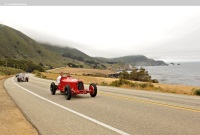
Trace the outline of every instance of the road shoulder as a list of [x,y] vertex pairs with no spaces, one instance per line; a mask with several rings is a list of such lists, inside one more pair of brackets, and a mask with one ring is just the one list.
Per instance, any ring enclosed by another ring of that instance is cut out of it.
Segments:
[[4,84],[5,79],[0,80],[0,96],[1,94],[0,103],[1,103],[0,108],[0,131],[5,135],[12,135],[10,134],[19,135],[38,135],[38,133],[37,131],[30,123],[21,112],[18,108],[17,106],[10,97],[6,91],[3,86]]

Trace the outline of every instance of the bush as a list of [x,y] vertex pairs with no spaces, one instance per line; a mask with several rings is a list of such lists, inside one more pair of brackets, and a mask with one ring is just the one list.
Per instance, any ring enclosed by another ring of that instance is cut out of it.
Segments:
[[105,74],[101,73],[94,73],[96,74],[91,74],[91,76],[98,77],[107,77]]
[[9,67],[0,67],[0,74],[5,75],[11,75],[24,72],[23,70],[19,69],[17,69]]
[[194,94],[200,96],[200,89],[196,89],[194,92]]
[[101,85],[103,86],[107,86],[109,85],[105,82],[102,82]]
[[138,85],[140,86],[138,87],[142,88],[145,88],[154,87],[152,83],[142,83]]
[[133,88],[138,88],[142,89],[149,88],[154,88],[154,85],[151,83],[134,83],[130,81],[124,79],[121,79],[111,82],[110,86],[121,87],[119,86],[125,85],[129,86]]
[[38,70],[34,70],[32,73],[36,75],[38,77],[42,76],[41,75],[41,74]]
[[120,85],[119,81],[117,79],[116,81],[112,81],[110,85],[111,86],[119,87]]
[[148,87],[147,83],[143,83],[139,85],[141,88],[145,88]]
[[[29,60],[20,60],[14,59],[8,58],[10,59],[0,59],[0,67],[1,65],[4,66],[11,67],[24,70],[24,71],[29,72],[33,72],[34,70],[38,70],[42,72],[45,70],[42,68],[42,66],[35,64],[31,61]],[[6,62],[6,66],[5,64]]]
[[151,82],[154,83],[158,83],[160,82],[156,79],[152,79]]
[[158,80],[154,79],[151,79],[151,76],[147,73],[149,72],[144,69],[145,68],[136,69],[138,68],[134,69],[129,73],[126,71],[121,72],[119,76],[119,78],[124,79],[139,81],[145,82],[149,82],[158,83]]
[[32,73],[36,75],[37,77],[42,78],[46,78],[46,76],[42,75],[42,73],[37,70],[34,70]]
[[133,88],[137,88],[139,86],[138,83],[131,83],[131,87]]

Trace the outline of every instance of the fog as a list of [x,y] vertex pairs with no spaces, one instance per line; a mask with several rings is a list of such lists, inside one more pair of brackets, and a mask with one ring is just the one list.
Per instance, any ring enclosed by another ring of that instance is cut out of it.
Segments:
[[110,58],[131,55],[144,55],[151,58],[168,62],[173,61],[200,61],[200,38],[200,8],[197,6],[189,7],[191,6],[183,7],[169,6],[165,7],[155,6],[141,7],[137,6],[103,7],[104,6],[98,7],[91,6],[75,7],[70,6],[64,7],[0,7],[0,23],[14,28],[20,31],[39,42],[52,44],[53,45],[73,47],[91,56],[94,56]]

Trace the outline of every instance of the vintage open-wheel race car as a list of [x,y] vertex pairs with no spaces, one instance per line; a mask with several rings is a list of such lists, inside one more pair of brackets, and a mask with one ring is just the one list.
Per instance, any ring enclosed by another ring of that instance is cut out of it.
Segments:
[[21,73],[16,75],[17,81],[18,82],[28,82],[29,81],[29,77],[24,73]]
[[62,93],[64,93],[66,99],[69,100],[71,99],[72,95],[85,94],[90,93],[91,97],[95,97],[97,94],[97,88],[96,84],[92,83],[89,85],[89,89],[85,89],[84,86],[84,85],[83,81],[79,80],[80,79],[75,79],[70,76],[62,76],[60,80],[60,82],[57,86],[53,81],[50,85],[50,90],[52,95],[56,95],[55,94],[57,90],[61,92]]

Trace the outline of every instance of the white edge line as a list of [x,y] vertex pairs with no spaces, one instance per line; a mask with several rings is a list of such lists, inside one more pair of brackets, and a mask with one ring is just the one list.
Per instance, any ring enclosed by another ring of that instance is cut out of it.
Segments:
[[32,92],[25,88],[24,88],[13,81],[14,77],[12,80],[14,83],[16,85],[26,91],[33,95],[42,99],[59,107],[70,112],[75,114],[88,120],[100,125],[113,131],[123,135],[129,135],[129,134],[121,130],[115,128],[99,121],[89,117],[85,115],[80,113],[68,108],[56,103],[41,96]]

